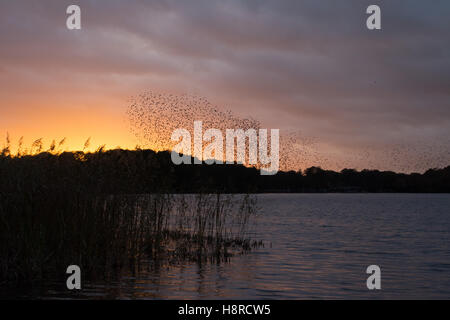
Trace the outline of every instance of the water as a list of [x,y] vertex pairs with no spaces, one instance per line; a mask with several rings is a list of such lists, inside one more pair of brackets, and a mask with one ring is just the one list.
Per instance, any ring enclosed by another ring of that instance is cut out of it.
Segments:
[[[54,298],[83,297],[88,298],[155,299],[375,299],[410,299],[414,298],[433,299],[450,299],[450,195],[446,194],[268,194],[258,196],[258,211],[257,224],[253,229],[253,238],[265,240],[266,246],[247,255],[234,257],[229,263],[214,265],[209,264],[200,266],[193,264],[143,272],[136,277],[125,277],[118,282],[108,283],[84,284],[82,292],[76,295],[67,291],[62,284],[40,293],[41,297]],[[381,290],[369,291],[366,286],[366,268],[373,263],[381,268]]]

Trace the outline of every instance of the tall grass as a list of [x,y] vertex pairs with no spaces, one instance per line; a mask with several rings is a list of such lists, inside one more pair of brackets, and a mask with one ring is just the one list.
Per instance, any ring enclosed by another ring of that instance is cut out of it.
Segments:
[[82,268],[84,276],[91,279],[115,277],[125,270],[133,270],[144,261],[153,263],[208,262],[218,262],[228,259],[232,253],[249,251],[252,245],[246,236],[247,227],[256,207],[252,197],[200,193],[193,195],[171,194],[170,177],[165,178],[158,173],[158,168],[169,165],[164,162],[155,163],[154,153],[147,150],[140,150],[130,153],[122,150],[106,151],[102,148],[93,153],[57,151],[64,142],[53,142],[44,153],[41,139],[36,140],[28,153],[21,151],[12,157],[9,138],[0,156],[0,282],[8,284],[29,284],[39,280],[64,276],[67,265],[76,264]]

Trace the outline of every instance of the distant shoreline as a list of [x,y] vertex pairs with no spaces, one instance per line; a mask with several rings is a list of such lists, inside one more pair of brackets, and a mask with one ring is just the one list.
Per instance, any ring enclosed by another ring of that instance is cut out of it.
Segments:
[[0,174],[5,177],[0,183],[0,192],[5,193],[23,191],[29,187],[38,188],[45,186],[48,190],[68,187],[68,183],[78,186],[77,191],[90,190],[102,194],[177,193],[248,193],[252,194],[269,193],[450,193],[450,166],[440,169],[430,169],[423,173],[397,173],[389,171],[344,169],[339,172],[313,167],[300,171],[279,172],[271,176],[261,176],[258,169],[238,164],[218,165],[214,164],[184,165],[173,165],[169,151],[156,152],[148,149],[128,150],[119,149],[111,150],[100,149],[95,153],[73,152],[42,152],[37,154],[17,156],[0,154]]

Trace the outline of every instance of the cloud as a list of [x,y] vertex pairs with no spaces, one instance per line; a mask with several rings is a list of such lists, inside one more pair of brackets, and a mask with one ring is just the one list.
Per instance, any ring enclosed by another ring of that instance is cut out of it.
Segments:
[[[67,97],[97,96],[96,101],[117,99],[116,108],[128,97],[146,89],[159,89],[194,92],[245,115],[257,115],[263,124],[273,127],[300,129],[305,135],[317,138],[323,146],[320,151],[324,159],[332,157],[336,163],[346,154],[362,154],[372,145],[374,166],[383,167],[382,155],[400,144],[408,145],[419,153],[427,151],[436,159],[443,159],[450,147],[441,137],[450,136],[450,18],[450,4],[446,1],[435,0],[432,7],[419,0],[377,1],[382,10],[382,31],[370,31],[365,28],[365,10],[372,1],[349,0],[345,1],[232,1],[210,0],[188,1],[78,1],[82,11],[82,31],[70,31],[65,28],[65,9],[71,2],[51,0],[41,3],[21,0],[0,3],[0,61],[1,106],[2,115],[8,118],[9,108],[28,108],[17,99],[18,92],[41,99],[42,95],[63,94]],[[423,161],[405,153],[404,159],[420,170],[430,165],[430,160]],[[432,151],[424,147],[439,142]]]

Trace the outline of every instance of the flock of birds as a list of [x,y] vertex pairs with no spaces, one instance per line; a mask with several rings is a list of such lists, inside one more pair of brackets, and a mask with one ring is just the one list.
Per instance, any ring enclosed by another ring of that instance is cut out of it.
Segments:
[[[203,132],[211,128],[218,129],[225,133],[226,129],[241,129],[246,130],[252,128],[258,132],[262,125],[257,119],[240,117],[230,111],[220,108],[201,96],[185,94],[179,95],[148,91],[131,99],[127,112],[130,128],[138,140],[140,146],[152,149],[156,151],[171,150],[177,142],[171,140],[172,131],[181,128],[188,130],[191,134],[193,143],[193,135],[194,121],[203,121]],[[358,152],[353,152],[334,154],[328,150],[324,150],[323,146],[319,147],[318,138],[306,137],[299,131],[281,129],[280,134],[280,170],[287,171],[292,170],[296,171],[312,166],[320,166],[326,169],[339,170],[345,168],[392,170],[402,172],[422,172],[429,168],[445,166],[450,156],[450,149],[441,146],[450,146],[450,141],[440,141],[433,144],[428,142],[418,143],[406,143],[379,150],[370,147],[360,148]],[[248,156],[248,144],[246,150]]]
[[[131,130],[137,138],[140,146],[150,148],[157,151],[166,150],[172,150],[176,143],[170,139],[173,131],[180,128],[187,129],[193,135],[194,121],[202,121],[203,133],[208,129],[218,129],[224,134],[224,144],[223,148],[225,152],[225,135],[226,129],[241,129],[245,131],[249,129],[256,129],[257,135],[262,124],[257,120],[249,117],[245,118],[240,117],[229,110],[224,110],[213,104],[204,97],[186,94],[180,95],[170,94],[148,91],[132,99],[127,111],[127,117],[131,124]],[[313,151],[313,139],[303,138],[299,132],[280,130],[280,170],[296,170],[300,168],[301,159],[306,157],[305,150]],[[245,151],[248,157],[248,142]],[[268,137],[269,147],[270,149],[270,137]],[[203,143],[203,149],[208,144]],[[191,140],[193,149],[193,137]],[[269,133],[271,128],[267,128]]]

